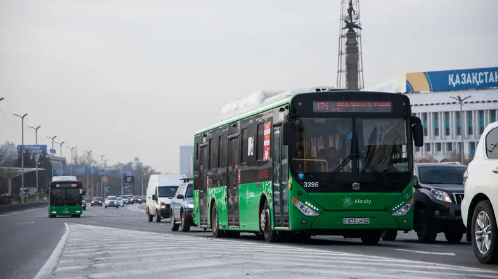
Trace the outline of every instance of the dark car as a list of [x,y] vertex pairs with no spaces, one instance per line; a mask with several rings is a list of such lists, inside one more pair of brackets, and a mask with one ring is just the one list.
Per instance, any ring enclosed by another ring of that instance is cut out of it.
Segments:
[[134,196],[132,197],[131,198],[131,204],[137,203],[141,204],[142,202],[139,196]]
[[102,198],[100,197],[94,197],[91,202],[91,207],[95,206],[94,205],[98,206],[102,206],[103,205]]
[[146,197],[144,196],[140,196],[140,201],[142,202],[146,202]]
[[440,163],[419,163],[414,165],[414,180],[415,192],[414,197],[415,213],[414,224],[418,239],[422,242],[429,243],[435,241],[438,233],[443,232],[448,242],[455,243],[460,242],[466,229],[462,221],[461,212],[461,205],[464,195],[463,175],[467,168],[465,165],[460,165]]
[[191,178],[185,178],[183,183],[179,186],[174,196],[171,201],[170,218],[170,225],[172,231],[177,231],[181,225],[181,227],[183,232],[187,232],[190,231],[190,227],[195,225],[193,222],[193,186]]

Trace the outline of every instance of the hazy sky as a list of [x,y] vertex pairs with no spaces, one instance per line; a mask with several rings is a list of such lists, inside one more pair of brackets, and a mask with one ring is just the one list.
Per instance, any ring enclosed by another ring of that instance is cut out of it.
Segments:
[[[5,98],[0,105],[7,118],[0,111],[0,142],[21,142],[20,120],[11,115],[27,113],[26,125],[41,125],[38,142],[50,144],[46,136],[56,135],[70,146],[77,145],[80,153],[89,149],[98,155],[105,154],[110,163],[130,161],[135,156],[161,171],[178,172],[179,145],[192,145],[194,131],[218,121],[223,104],[258,90],[305,88],[317,85],[336,85],[340,0],[132,0],[32,0],[0,0],[0,96]],[[370,86],[405,72],[498,66],[498,0],[361,0],[365,85]],[[34,144],[34,131],[26,129],[25,144]]]

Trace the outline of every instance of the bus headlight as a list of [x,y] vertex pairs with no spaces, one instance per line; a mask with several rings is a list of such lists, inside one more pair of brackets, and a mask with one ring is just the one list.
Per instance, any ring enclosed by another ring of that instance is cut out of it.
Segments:
[[292,202],[304,215],[309,216],[317,216],[320,214],[318,213],[303,203],[296,199],[297,198],[292,197]]
[[393,211],[392,216],[403,216],[407,214],[411,208],[413,204],[413,196],[409,201],[402,206],[394,212]]

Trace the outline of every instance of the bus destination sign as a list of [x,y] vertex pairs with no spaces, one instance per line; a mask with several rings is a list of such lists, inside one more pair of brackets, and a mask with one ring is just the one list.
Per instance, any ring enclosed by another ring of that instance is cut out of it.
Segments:
[[353,112],[376,113],[387,113],[392,112],[392,102],[382,102],[358,101],[341,101],[337,102],[313,102],[313,112],[333,113],[334,112],[344,112],[349,113]]

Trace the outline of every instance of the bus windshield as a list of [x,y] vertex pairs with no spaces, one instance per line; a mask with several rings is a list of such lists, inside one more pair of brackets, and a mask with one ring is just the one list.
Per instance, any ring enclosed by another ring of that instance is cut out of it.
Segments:
[[81,205],[82,202],[81,189],[75,188],[55,188],[50,191],[50,205],[55,206],[72,206]]
[[[295,171],[302,172],[330,172],[336,169],[340,163],[346,159],[349,155],[351,150],[348,139],[350,138],[352,130],[352,119],[348,118],[309,118],[305,119],[301,119],[302,125],[298,128],[296,142],[294,146],[294,153],[292,161],[292,165]],[[341,171],[348,171],[346,167]]]
[[[353,169],[353,163],[358,165],[360,172],[409,172],[409,163],[407,153],[407,141],[406,120],[399,118],[367,119],[354,118],[302,118],[302,125],[298,128],[296,142],[294,146],[292,164],[294,171],[308,173],[327,173],[334,172],[351,173]],[[358,158],[350,158],[354,150],[358,150]],[[355,125],[353,130],[353,121]]]

